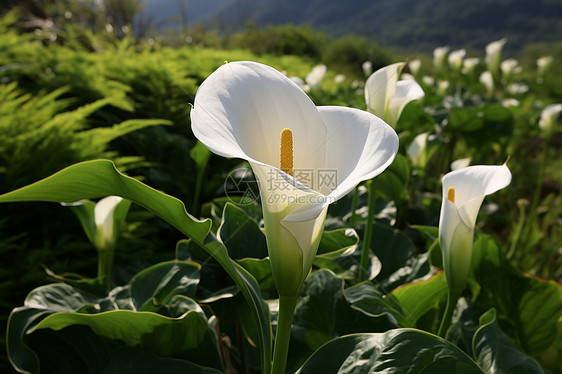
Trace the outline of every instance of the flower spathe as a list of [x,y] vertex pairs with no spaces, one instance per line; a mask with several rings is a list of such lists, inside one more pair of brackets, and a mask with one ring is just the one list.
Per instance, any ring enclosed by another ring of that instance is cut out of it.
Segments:
[[441,46],[443,47],[438,47],[434,49],[433,54],[433,60],[434,74],[438,74],[441,70],[442,68],[447,55],[449,53],[450,47],[448,46]]
[[407,149],[407,153],[411,160],[413,165],[419,167],[424,167],[426,163],[427,159],[426,151],[429,132],[425,132],[417,135],[412,141]]
[[539,126],[546,134],[551,135],[555,128],[556,123],[562,111],[562,104],[558,103],[559,104],[551,104],[547,106],[542,110],[541,115],[539,121]]
[[464,49],[460,49],[458,50],[452,51],[448,56],[448,61],[451,68],[455,71],[460,71],[461,68],[463,63],[463,60],[466,55],[466,50]]
[[411,101],[424,97],[424,92],[420,85],[414,80],[398,80],[405,63],[396,63],[382,68],[374,72],[367,80],[365,84],[365,98],[367,106],[367,110],[383,119],[392,126],[396,125],[401,114],[405,106]]
[[[259,184],[267,243],[273,273],[279,294],[295,296],[310,270],[320,239],[328,205],[346,194],[362,181],[372,178],[382,172],[394,160],[398,147],[398,137],[391,127],[372,114],[352,108],[330,106],[317,108],[310,99],[296,84],[273,68],[254,62],[233,62],[221,66],[202,83],[197,92],[191,114],[192,128],[195,136],[213,152],[221,156],[240,158],[249,161]],[[280,169],[280,135],[287,128],[291,130],[293,138],[293,176]]]
[[511,181],[511,174],[506,164],[499,166],[480,165],[471,166],[448,173],[442,178],[443,192],[443,198],[440,215],[439,228],[439,240],[442,251],[444,269],[450,290],[458,296],[465,287],[471,263],[474,230],[478,213],[485,196],[493,193],[509,185]]
[[485,59],[488,69],[494,76],[499,73],[501,58],[501,54],[503,47],[507,42],[507,38],[503,38],[492,42],[486,45],[485,49],[486,53]]
[[107,196],[97,202],[94,208],[94,221],[96,229],[95,232],[94,243],[98,250],[113,249],[117,240],[118,233],[115,226],[114,214],[117,207],[123,200],[120,196]]

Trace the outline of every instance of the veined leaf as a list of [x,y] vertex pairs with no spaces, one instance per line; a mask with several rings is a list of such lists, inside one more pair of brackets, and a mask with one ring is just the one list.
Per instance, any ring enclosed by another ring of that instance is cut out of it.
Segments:
[[212,222],[208,219],[204,220],[198,220],[186,212],[184,204],[179,200],[156,190],[139,181],[118,172],[113,163],[108,160],[95,160],[76,164],[38,182],[0,196],[0,202],[36,201],[59,202],[70,202],[86,199],[92,199],[112,195],[120,196],[130,200],[151,211],[169,223],[202,247],[217,260],[239,287],[260,326],[259,333],[260,342],[259,346],[263,372],[270,372],[271,342],[271,329],[267,307],[260,293],[258,284],[250,274],[230,258],[223,244],[218,241],[210,231]]
[[373,373],[382,373],[437,374],[444,373],[483,374],[483,372],[474,361],[458,348],[447,341],[436,336],[419,330],[409,329],[394,329],[385,333],[355,334],[342,337],[329,342],[316,351],[299,370],[297,374],[320,373],[324,374]]

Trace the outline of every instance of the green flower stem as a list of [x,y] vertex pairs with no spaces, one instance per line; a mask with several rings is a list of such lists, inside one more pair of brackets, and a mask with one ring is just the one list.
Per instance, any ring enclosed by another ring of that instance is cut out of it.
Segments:
[[358,275],[358,281],[360,282],[366,279],[366,271],[369,267],[369,254],[371,242],[374,216],[376,198],[372,180],[368,180],[366,184],[368,191],[368,207],[367,218],[364,231],[364,236],[362,244],[360,261]]
[[111,283],[114,261],[114,249],[106,249],[104,250],[98,250],[98,278],[106,293],[108,293],[111,289]]
[[358,202],[359,189],[358,191],[359,186],[355,186],[352,197],[351,206],[351,210],[350,208],[351,214],[350,218],[348,222],[352,225],[354,225],[356,218],[356,213]]
[[199,203],[201,191],[204,180],[205,173],[207,168],[205,163],[199,170],[198,169],[197,176],[195,190],[193,201],[193,213],[195,217],[198,217],[200,213],[200,205]]
[[525,209],[525,205],[519,202],[519,219],[513,233],[510,248],[507,254],[507,257],[510,261],[514,257],[521,234],[523,230],[526,219]]
[[449,289],[445,312],[441,321],[440,326],[438,332],[438,336],[445,338],[446,333],[449,328],[451,324],[452,318],[453,313],[460,295],[452,292]]
[[537,208],[540,203],[540,196],[542,191],[545,169],[551,138],[551,136],[547,134],[544,143],[544,148],[539,161],[537,183],[535,184],[535,188],[528,213],[525,219],[524,228],[521,241],[524,243],[524,247],[526,250],[522,253],[526,253],[530,250],[529,243],[533,234],[533,231],[537,230],[538,224],[538,219]]
[[552,136],[546,135],[544,143],[544,149],[541,155],[541,158],[539,162],[538,179],[536,184],[532,202],[531,203],[530,215],[536,220],[536,209],[539,204],[540,196],[542,190],[544,175],[545,167],[547,159],[550,144]]
[[279,308],[273,357],[272,374],[285,374],[291,330],[294,312],[296,306],[297,296],[280,296],[279,301]]

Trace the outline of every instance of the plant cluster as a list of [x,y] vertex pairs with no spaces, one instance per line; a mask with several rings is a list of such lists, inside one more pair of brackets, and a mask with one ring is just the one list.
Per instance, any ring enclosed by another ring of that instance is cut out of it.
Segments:
[[[395,372],[562,373],[561,200],[560,91],[552,85],[554,64],[546,55],[536,68],[522,68],[517,60],[502,58],[503,39],[490,44],[478,61],[463,50],[435,49],[433,57],[383,67],[369,61],[348,77],[294,56],[255,55],[245,50],[219,50],[194,46],[174,49],[156,43],[136,44],[129,38],[108,42],[94,36],[95,53],[77,43],[42,43],[40,36],[15,33],[13,13],[0,22],[0,199],[3,211],[0,233],[5,268],[2,274],[3,307],[14,310],[5,318],[7,355],[12,368],[20,372],[246,372]],[[302,157],[303,150],[316,150],[324,144],[338,171],[352,176],[342,190],[329,190],[298,175],[299,164],[324,165],[319,161]],[[287,135],[284,127],[293,128],[294,140],[281,140],[281,158],[289,160],[277,166],[279,138],[260,138],[261,134]],[[346,122],[362,128],[330,139],[336,132],[324,132],[322,122],[331,130]],[[44,262],[51,282],[36,274]],[[256,60],[274,67],[249,62],[224,65],[224,61]],[[276,188],[266,190],[274,170]],[[306,138],[297,136],[314,127]],[[288,102],[299,110],[285,110]]]

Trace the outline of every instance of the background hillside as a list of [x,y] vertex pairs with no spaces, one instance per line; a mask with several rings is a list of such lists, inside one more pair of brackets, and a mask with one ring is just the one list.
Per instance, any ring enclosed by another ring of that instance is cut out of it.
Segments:
[[414,51],[426,51],[440,45],[480,49],[491,40],[507,37],[509,42],[506,48],[518,50],[528,43],[562,41],[562,2],[557,0],[458,0],[454,1],[432,0],[351,0],[347,1],[331,0],[313,0],[309,1],[291,0],[144,0],[147,4],[146,12],[153,14],[157,20],[175,15],[176,22],[168,22],[167,26],[178,26],[181,15],[190,26],[201,22],[210,28],[217,26],[228,32],[241,30],[248,22],[263,26],[271,24],[278,25],[287,23],[308,25],[333,36],[352,34],[364,36],[379,44]]

